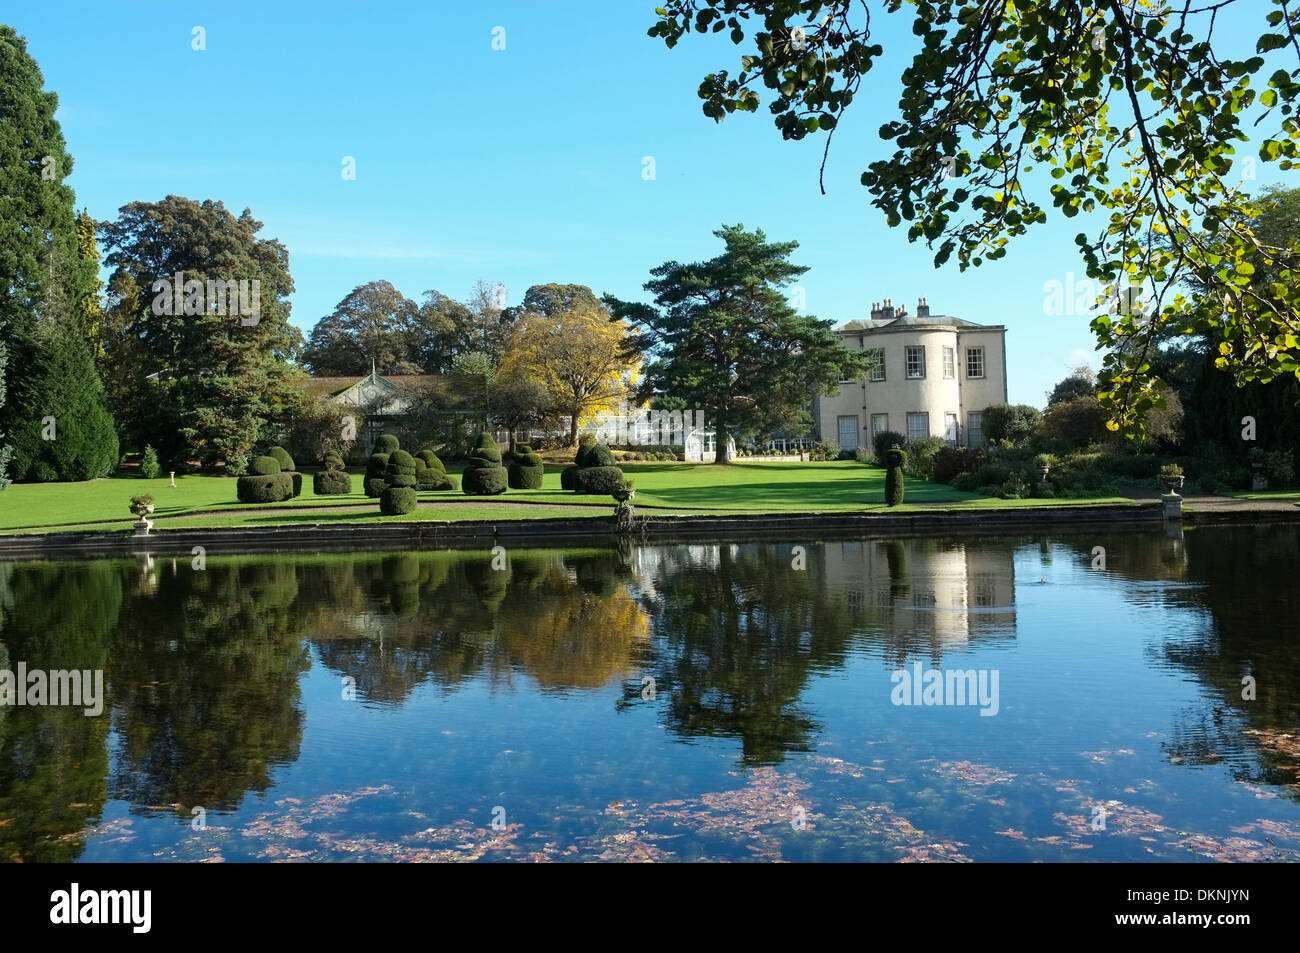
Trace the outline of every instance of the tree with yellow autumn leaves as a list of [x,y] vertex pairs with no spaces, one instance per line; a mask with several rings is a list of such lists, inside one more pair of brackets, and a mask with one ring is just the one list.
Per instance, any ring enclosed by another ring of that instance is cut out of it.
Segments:
[[570,417],[569,444],[576,445],[580,426],[599,413],[613,411],[637,382],[640,359],[627,353],[628,324],[614,318],[608,307],[586,285],[548,284],[530,287],[521,304],[511,309],[510,333],[498,372],[499,378],[532,377],[542,382],[553,398],[553,411]]

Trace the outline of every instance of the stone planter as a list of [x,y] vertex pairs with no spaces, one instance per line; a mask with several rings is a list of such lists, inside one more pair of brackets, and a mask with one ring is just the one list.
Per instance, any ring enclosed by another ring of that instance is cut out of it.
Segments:
[[1181,490],[1184,484],[1185,477],[1180,476],[1176,477],[1170,477],[1162,478],[1162,481],[1170,494],[1177,495],[1179,490]]

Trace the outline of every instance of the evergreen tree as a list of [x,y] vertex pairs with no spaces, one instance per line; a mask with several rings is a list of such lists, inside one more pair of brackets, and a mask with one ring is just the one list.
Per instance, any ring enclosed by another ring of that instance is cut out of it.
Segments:
[[[44,80],[34,59],[27,52],[26,42],[12,27],[0,25],[0,136],[0,194],[3,198],[3,215],[0,219],[0,487],[5,486],[5,465],[10,453],[2,441],[13,438],[21,413],[16,403],[20,380],[32,368],[32,340],[38,310],[50,276],[44,245],[50,240],[71,259],[76,247],[73,190],[64,183],[73,166],[56,118],[57,94],[42,89]],[[71,277],[79,290],[88,286],[90,272],[82,265]]]

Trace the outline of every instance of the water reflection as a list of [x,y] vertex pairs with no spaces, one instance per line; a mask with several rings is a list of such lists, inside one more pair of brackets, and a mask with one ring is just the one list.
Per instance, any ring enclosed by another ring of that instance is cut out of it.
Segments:
[[[1177,667],[1203,684],[1215,703],[1192,707],[1169,729],[1166,750],[1178,763],[1211,763],[1243,747],[1241,725],[1263,733],[1293,730],[1300,718],[1300,654],[1295,625],[1300,544],[1293,528],[1190,532],[1187,536],[1099,534],[1094,538],[864,540],[805,544],[802,560],[791,543],[642,546],[609,549],[371,554],[257,558],[208,558],[205,571],[169,558],[69,563],[0,564],[0,669],[24,659],[30,667],[104,669],[108,699],[104,718],[85,718],[78,709],[0,709],[0,857],[27,860],[74,860],[83,848],[77,834],[97,822],[112,799],[140,812],[232,809],[275,786],[279,769],[300,759],[309,708],[301,686],[315,659],[339,684],[348,679],[363,705],[399,712],[422,690],[448,696],[474,684],[488,691],[588,697],[615,692],[614,719],[647,703],[646,678],[653,679],[656,715],[673,740],[726,739],[746,767],[775,765],[817,746],[825,719],[814,689],[818,680],[865,658],[882,671],[918,660],[937,665],[982,646],[1018,647],[1017,564],[1027,586],[1056,571],[1072,573],[1051,594],[1065,614],[1087,612],[1089,584],[1117,587],[1134,606],[1161,608],[1197,625],[1147,642],[1153,664]],[[1295,759],[1270,736],[1260,735],[1235,769],[1242,779],[1295,789]],[[549,740],[543,726],[521,725],[519,744],[545,748]],[[1105,573],[1089,575],[1097,545],[1107,553]],[[1246,675],[1259,682],[1255,700],[1241,697]]]

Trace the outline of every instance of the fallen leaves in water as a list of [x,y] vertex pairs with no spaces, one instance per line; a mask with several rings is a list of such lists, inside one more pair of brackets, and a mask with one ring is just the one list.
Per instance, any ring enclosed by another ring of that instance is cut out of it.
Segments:
[[994,784],[1011,782],[1016,778],[1016,774],[1002,771],[989,766],[976,764],[969,761],[953,761],[940,763],[933,770],[946,777],[977,786],[986,786]]

